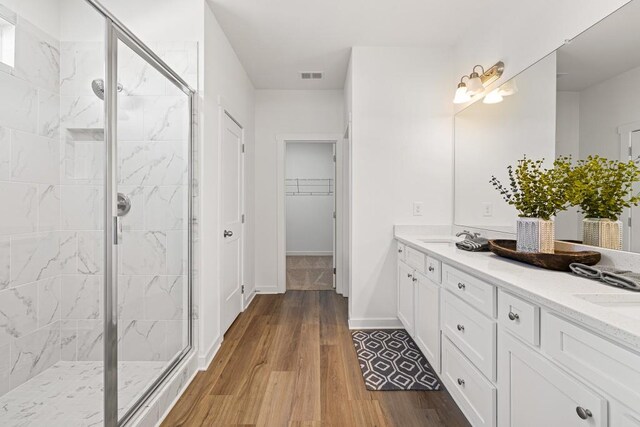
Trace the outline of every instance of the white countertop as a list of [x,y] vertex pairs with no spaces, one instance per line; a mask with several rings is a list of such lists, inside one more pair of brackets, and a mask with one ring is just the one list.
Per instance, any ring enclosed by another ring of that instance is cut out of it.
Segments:
[[455,244],[439,243],[425,243],[420,240],[450,240],[452,236],[418,235],[397,231],[395,235],[396,239],[441,261],[504,289],[564,315],[570,319],[637,351],[640,351],[640,320],[631,316],[625,315],[622,311],[615,308],[598,305],[576,296],[582,294],[635,294],[640,298],[640,294],[608,286],[596,281],[579,277],[569,273],[547,270],[503,258],[488,252],[475,253],[456,249]]

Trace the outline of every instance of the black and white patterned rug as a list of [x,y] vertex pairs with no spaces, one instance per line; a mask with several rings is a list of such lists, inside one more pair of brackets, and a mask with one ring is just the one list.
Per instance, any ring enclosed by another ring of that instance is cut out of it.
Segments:
[[416,344],[406,331],[399,330],[358,330],[352,331],[352,338],[355,346],[361,369],[367,389],[377,391],[381,390],[388,391],[408,390],[435,391],[442,388],[439,380],[424,356]]

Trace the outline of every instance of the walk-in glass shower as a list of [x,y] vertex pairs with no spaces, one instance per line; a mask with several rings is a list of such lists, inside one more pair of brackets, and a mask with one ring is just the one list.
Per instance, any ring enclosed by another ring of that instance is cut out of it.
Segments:
[[[197,45],[189,42],[158,43],[147,47],[95,1],[85,0],[62,12],[60,34],[53,35],[0,2],[0,246],[0,426],[113,426],[127,422],[191,349],[191,238],[193,90],[182,76],[194,74],[197,67]],[[66,19],[82,19],[82,32],[75,34],[64,25]]]

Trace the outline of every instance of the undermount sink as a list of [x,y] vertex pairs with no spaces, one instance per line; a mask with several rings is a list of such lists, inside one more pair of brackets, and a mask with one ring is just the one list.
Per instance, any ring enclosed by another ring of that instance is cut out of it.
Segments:
[[615,312],[636,319],[640,319],[640,293],[617,293],[613,294],[576,294],[575,296],[596,305],[604,307],[610,308]]

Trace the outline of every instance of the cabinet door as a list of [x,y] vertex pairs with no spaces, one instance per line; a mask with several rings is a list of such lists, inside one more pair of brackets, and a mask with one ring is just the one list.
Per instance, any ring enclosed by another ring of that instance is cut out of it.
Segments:
[[436,371],[440,373],[440,338],[439,315],[439,286],[435,284],[425,276],[416,273],[417,279],[415,290],[416,291],[415,306],[415,339],[418,345],[425,355],[429,362]]
[[408,333],[413,337],[414,333],[414,270],[410,267],[402,262],[400,261],[398,271],[398,293],[397,291],[398,302],[397,309],[398,317],[403,324]]
[[501,332],[499,338],[500,345],[498,378],[499,378],[499,426],[524,427],[556,426],[571,427],[607,427],[607,401],[584,384],[562,370],[536,351],[505,332]]

